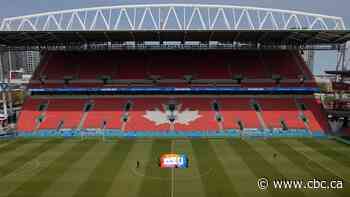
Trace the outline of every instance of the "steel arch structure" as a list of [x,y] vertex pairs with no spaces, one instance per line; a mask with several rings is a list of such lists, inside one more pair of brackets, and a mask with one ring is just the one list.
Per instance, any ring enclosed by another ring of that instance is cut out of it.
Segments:
[[341,17],[330,16],[296,11],[264,8],[223,5],[185,4],[145,4],[143,5],[125,5],[105,7],[100,7],[76,9],[42,13],[30,15],[7,18],[3,20],[0,27],[0,31],[95,31],[100,30],[107,31],[130,30],[136,31],[141,30],[202,30],[283,30],[293,29],[314,30],[345,30],[345,24]]

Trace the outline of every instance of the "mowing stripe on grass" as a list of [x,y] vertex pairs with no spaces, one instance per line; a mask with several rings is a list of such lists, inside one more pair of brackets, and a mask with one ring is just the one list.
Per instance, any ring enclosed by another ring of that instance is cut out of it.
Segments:
[[[175,185],[175,168],[172,168],[171,171],[171,195],[169,196],[174,197]],[[174,144],[175,140],[172,140],[171,143],[171,153],[175,153],[174,150]]]
[[1,154],[6,153],[10,151],[12,151],[19,147],[24,145],[30,141],[31,140],[25,139],[27,140],[21,139],[17,139],[13,141],[8,143],[4,146],[0,148],[0,157],[1,155]]
[[[185,169],[174,169],[174,197],[186,197],[201,196],[205,196],[205,192],[201,177],[207,174],[201,174],[198,168],[198,162],[195,157],[191,142],[189,139],[178,139],[174,140],[173,149],[174,152],[180,154],[187,154],[189,161],[189,167]],[[207,172],[210,173],[211,171]]]
[[324,140],[326,141],[325,145],[326,145],[331,148],[331,149],[340,153],[340,154],[348,156],[349,160],[350,158],[350,144],[345,144],[341,142],[333,140]]
[[79,160],[82,156],[92,148],[96,142],[96,141],[88,142],[82,142],[78,143],[66,152],[59,157],[54,160],[51,164],[44,169],[40,171],[37,175],[22,185],[9,195],[9,197],[18,197],[29,196],[38,197],[49,187],[54,183],[56,179],[63,175],[66,170],[74,163]]
[[[229,144],[230,144],[232,149],[241,156],[243,160],[249,168],[257,177],[262,178],[266,178],[271,181],[277,179],[282,180],[286,180],[286,177],[273,166],[272,164],[265,160],[264,156],[258,153],[253,147],[243,140],[229,140]],[[303,192],[296,190],[281,190],[275,189],[272,187],[270,187],[266,190],[273,196],[304,196]]]
[[89,196],[94,197],[102,197],[106,195],[109,190],[113,180],[118,173],[126,158],[131,148],[135,141],[129,140],[120,140],[119,143],[115,143],[108,153],[105,156],[97,165],[93,172],[89,175],[87,179],[78,189],[75,193],[73,197],[85,197]]
[[61,143],[62,143],[63,139],[54,139],[56,140],[51,140],[47,141],[39,146],[32,150],[25,151],[21,156],[14,158],[14,159],[7,162],[1,166],[0,167],[0,178],[5,176],[9,174],[17,169],[22,166],[26,164],[27,162],[32,160],[38,157],[42,153],[47,151]]
[[74,195],[77,190],[88,178],[98,164],[106,155],[110,151],[113,146],[113,143],[98,143],[88,151],[79,161],[77,161],[68,168],[60,178],[56,179],[56,181],[40,196],[45,197],[69,197]]
[[333,150],[329,147],[324,145],[324,144],[317,141],[313,139],[299,139],[303,144],[309,147],[326,156],[336,161],[337,161],[343,165],[350,168],[350,155],[345,155]]
[[158,164],[158,161],[161,154],[171,153],[171,141],[173,140],[167,139],[156,139],[153,143],[149,161],[146,165],[146,172],[139,192],[139,196],[162,197],[170,197],[171,193],[171,169],[161,169]]
[[0,139],[0,149],[10,143],[12,142],[10,141],[1,141]]
[[0,138],[0,147],[2,147],[4,145],[8,144],[12,142],[14,142],[20,138],[15,138],[1,139],[1,136]]
[[[324,167],[324,165],[321,165],[322,161],[322,155],[320,154],[316,151],[300,142],[301,141],[294,140],[292,141],[290,140],[285,143],[290,149],[294,149],[294,151],[290,151],[293,153],[294,159],[294,161],[297,157],[298,159],[299,160],[295,161],[298,165],[304,165],[306,169],[310,171],[311,174],[315,176],[314,178],[315,178],[319,180],[342,180],[343,178],[339,176],[332,171],[330,170],[333,166]],[[337,196],[347,197],[350,192],[349,182],[344,182],[344,189],[332,190]],[[331,191],[329,190],[323,190],[326,191]]]
[[[307,159],[301,154],[290,147],[287,143],[283,143],[280,139],[270,139],[270,140],[263,141],[268,145],[274,150],[274,153],[278,152],[278,156],[274,159],[278,164],[280,168],[286,168],[287,173],[294,172],[294,176],[288,176],[288,180],[312,180],[316,178],[321,180],[322,174],[317,173],[319,168],[323,168],[315,163],[308,163]],[[305,195],[310,196],[328,197],[331,196],[332,192],[331,190],[326,191],[324,190],[319,190],[305,189]],[[279,161],[286,157],[288,163],[283,162],[283,164]],[[313,166],[311,171],[309,168],[309,165]],[[288,141],[295,140],[293,139],[288,139]]]
[[215,151],[218,158],[222,164],[225,170],[225,172],[230,178],[235,185],[237,193],[241,196],[256,196],[265,197],[270,196],[268,192],[260,191],[262,190],[257,190],[257,182],[258,178],[255,175],[247,166],[241,157],[234,151],[232,149],[228,143],[225,139],[216,140],[212,139],[214,140],[210,140],[212,146],[214,151]]
[[[7,197],[10,193],[14,191],[26,182],[28,181],[38,174],[48,166],[59,157],[72,147],[76,143],[65,143],[65,142],[60,144],[52,149],[41,154],[35,159],[28,162],[27,163],[8,175],[0,179],[0,197]],[[26,145],[25,147],[35,144],[38,146],[44,142],[48,140],[46,139],[45,141],[41,141],[41,143],[31,143]],[[24,151],[23,146],[15,151]]]
[[1,138],[0,141],[0,145],[10,142],[10,140],[6,139],[2,140]]
[[288,159],[292,162],[298,167],[303,169],[315,178],[319,178],[319,179],[327,177],[331,177],[336,178],[336,176],[334,175],[326,169],[324,168],[319,164],[313,161],[308,158],[303,154],[298,151],[297,151],[291,147],[288,143],[284,143],[280,141],[274,140],[275,141],[270,140],[269,142],[268,140],[268,144],[273,147],[282,154],[287,155],[289,155]]
[[2,166],[7,163],[11,160],[13,160],[18,157],[19,157],[26,153],[28,154],[32,150],[36,148],[42,144],[43,143],[37,143],[29,142],[31,143],[26,143],[25,145],[17,147],[17,148],[11,151],[9,151],[5,153],[1,154],[0,158],[0,166]]
[[333,139],[323,140],[322,139],[322,143],[326,144],[330,147],[337,149],[349,150],[350,146],[350,144],[345,144],[344,142],[340,141],[337,139],[331,138]]
[[[132,197],[137,197],[143,180],[143,175],[144,177],[146,169],[145,165],[149,162],[153,140],[149,139],[150,140],[135,140],[135,143],[131,149],[122,166],[114,180],[107,195],[109,197],[121,196]],[[139,168],[136,168],[136,163],[137,161],[141,162]],[[121,185],[125,185],[125,187],[121,187]],[[132,189],[129,188],[132,187]]]
[[213,171],[206,176],[201,177],[204,185],[205,192],[207,197],[216,196],[238,196],[237,192],[235,191],[234,186],[230,179],[226,173],[217,156],[215,152],[210,145],[207,139],[203,140],[199,139],[197,140],[192,140],[192,145],[195,155],[196,160],[197,158],[199,170],[201,174],[206,174],[209,170]]

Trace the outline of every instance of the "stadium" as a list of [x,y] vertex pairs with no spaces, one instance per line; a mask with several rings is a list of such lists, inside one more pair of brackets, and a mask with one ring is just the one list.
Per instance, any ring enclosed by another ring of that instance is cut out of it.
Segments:
[[[140,4],[85,8],[57,11],[7,18],[3,19],[0,28],[0,52],[11,51],[40,51],[40,62],[27,84],[22,85],[26,96],[17,113],[12,110],[11,91],[19,88],[8,80],[1,83],[2,100],[1,121],[3,126],[9,125],[0,135],[0,196],[8,197],[23,196],[43,197],[64,196],[261,196],[350,196],[350,155],[349,86],[345,60],[350,33],[341,17],[316,14],[298,11],[226,5],[186,4]],[[333,90],[324,93],[307,63],[315,51],[336,51],[339,60],[334,70],[327,71],[332,77]],[[301,187],[288,185],[277,188],[275,181],[302,181]]]

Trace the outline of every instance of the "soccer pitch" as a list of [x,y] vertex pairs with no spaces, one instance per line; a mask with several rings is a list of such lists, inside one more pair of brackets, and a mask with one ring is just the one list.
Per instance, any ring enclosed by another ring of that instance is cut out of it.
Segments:
[[[261,139],[257,140],[227,139],[109,139],[105,141],[98,139],[50,139],[19,139],[7,141],[0,141],[0,197],[120,197],[199,197],[204,196],[209,197],[260,196],[265,197],[272,196],[325,197],[331,196],[350,197],[350,146],[331,140],[305,139]],[[271,181],[275,179],[294,180],[343,180],[343,189],[274,189]],[[158,160],[161,154],[170,152],[187,154],[189,158],[189,169],[159,169]],[[258,179],[264,177],[270,181],[268,190],[260,190],[257,183]],[[140,167],[136,167],[136,161],[140,161]]]

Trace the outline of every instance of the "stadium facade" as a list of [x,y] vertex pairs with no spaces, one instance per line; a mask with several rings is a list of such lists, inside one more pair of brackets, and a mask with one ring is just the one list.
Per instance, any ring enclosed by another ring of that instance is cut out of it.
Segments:
[[313,75],[302,57],[304,50],[320,49],[325,50],[338,50],[344,53],[344,46],[350,35],[346,29],[342,18],[302,12],[272,9],[218,5],[176,4],[152,4],[150,5],[134,5],[67,10],[4,19],[0,27],[1,43],[10,50],[40,50],[42,58],[28,86],[31,95],[26,99],[19,117],[17,128],[20,136],[71,136],[90,135],[125,136],[240,136],[244,135],[263,136],[324,136],[332,131],[319,99],[314,94],[320,92]]

